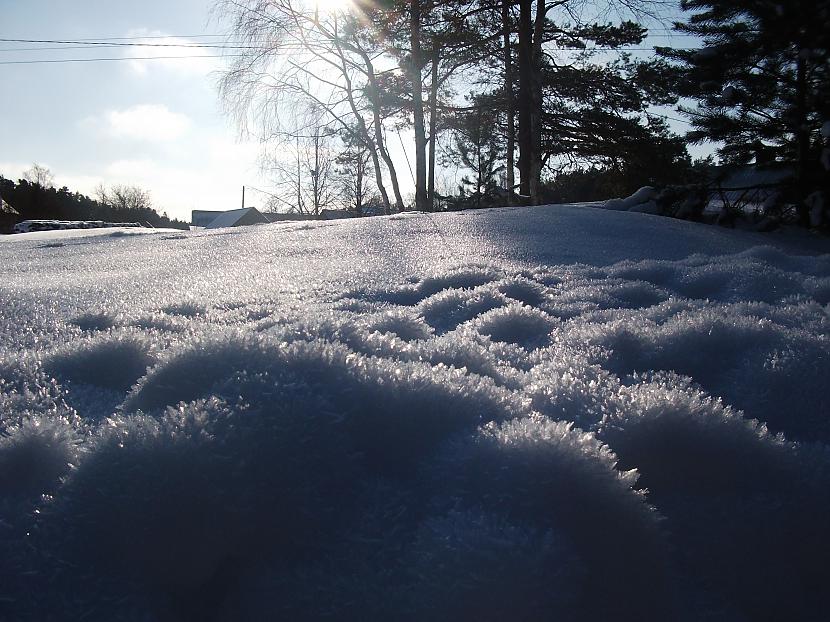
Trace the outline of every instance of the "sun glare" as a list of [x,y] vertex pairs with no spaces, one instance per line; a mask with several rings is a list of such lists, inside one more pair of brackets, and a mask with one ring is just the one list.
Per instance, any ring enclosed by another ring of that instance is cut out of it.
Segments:
[[354,5],[353,4],[352,0],[311,0],[316,9],[321,13],[332,13],[345,11]]

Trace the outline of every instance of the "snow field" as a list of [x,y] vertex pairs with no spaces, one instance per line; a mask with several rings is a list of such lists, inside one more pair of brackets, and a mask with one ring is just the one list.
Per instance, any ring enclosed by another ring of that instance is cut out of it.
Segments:
[[[830,377],[830,256],[797,256],[747,243],[731,255],[647,255],[651,240],[633,237],[632,260],[608,261],[603,251],[552,264],[549,246],[538,244],[530,255],[494,260],[515,242],[522,212],[493,213],[494,240],[484,246],[475,227],[457,259],[441,258],[445,243],[427,236],[426,216],[381,220],[377,227],[409,227],[409,242],[434,257],[424,270],[408,244],[382,255],[362,224],[190,235],[180,240],[90,238],[32,252],[0,289],[0,605],[9,619],[174,620],[353,619],[600,620],[820,620],[826,609],[830,465],[827,382]],[[305,256],[329,245],[341,262],[321,276]],[[682,248],[698,233],[676,234],[669,223],[663,230]],[[573,230],[602,217],[573,210]],[[160,254],[167,259],[154,271],[144,258]],[[644,218],[604,212],[614,222]]]

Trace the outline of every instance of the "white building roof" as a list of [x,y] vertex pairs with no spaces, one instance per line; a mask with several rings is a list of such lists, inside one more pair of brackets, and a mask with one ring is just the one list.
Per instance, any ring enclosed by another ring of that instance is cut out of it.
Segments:
[[[253,211],[259,216],[259,212],[254,208],[239,208],[241,209],[232,210],[221,213],[205,227],[208,229],[215,229],[235,226],[241,219]],[[267,222],[263,217],[262,222]]]
[[7,203],[0,197],[0,213],[4,213],[13,215],[17,215],[20,213]]

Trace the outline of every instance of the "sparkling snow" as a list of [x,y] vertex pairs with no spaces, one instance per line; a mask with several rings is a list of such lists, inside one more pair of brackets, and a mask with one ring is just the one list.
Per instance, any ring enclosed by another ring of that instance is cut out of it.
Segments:
[[726,620],[819,620],[830,607],[830,534],[830,258],[825,240],[804,234],[759,235],[632,213],[556,206],[322,222],[289,223],[210,231],[123,235],[0,237],[0,620]]

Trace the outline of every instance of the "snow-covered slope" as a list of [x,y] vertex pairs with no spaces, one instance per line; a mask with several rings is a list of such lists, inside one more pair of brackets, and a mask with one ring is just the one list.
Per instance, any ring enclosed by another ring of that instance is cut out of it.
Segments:
[[271,225],[206,232],[8,242],[0,238],[0,619],[21,620],[426,620],[819,620],[828,609],[830,493],[830,337],[830,259],[820,238],[760,236],[637,214],[555,206],[538,208]]

